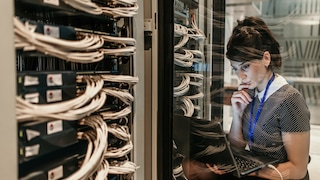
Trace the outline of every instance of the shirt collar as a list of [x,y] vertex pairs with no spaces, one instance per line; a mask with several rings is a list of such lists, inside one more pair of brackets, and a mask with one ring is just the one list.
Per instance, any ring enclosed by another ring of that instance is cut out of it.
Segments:
[[[273,82],[271,83],[267,93],[265,101],[276,91],[282,87],[283,86],[287,84],[288,84],[288,83],[283,76],[279,75],[280,74],[275,74],[276,76]],[[255,92],[255,96],[259,95],[258,96],[259,100],[261,101],[262,98],[264,94],[265,90],[266,89],[262,90],[264,91],[258,92],[256,88]]]

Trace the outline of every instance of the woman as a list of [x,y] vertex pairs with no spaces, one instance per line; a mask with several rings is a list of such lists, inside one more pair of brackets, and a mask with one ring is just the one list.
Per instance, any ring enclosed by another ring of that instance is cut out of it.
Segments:
[[[231,101],[233,112],[233,119],[229,135],[229,141],[233,147],[244,149],[249,149],[254,152],[258,153],[278,159],[280,163],[276,165],[276,170],[267,167],[249,175],[266,179],[305,179],[309,179],[307,168],[309,157],[310,129],[310,113],[303,97],[298,91],[288,84],[286,80],[280,75],[274,72],[275,69],[281,67],[281,60],[279,48],[279,44],[275,39],[270,31],[264,21],[257,17],[246,17],[243,21],[238,21],[238,25],[234,29],[227,45],[227,51],[226,55],[241,82],[237,91],[232,94]],[[207,166],[214,172],[217,170],[212,167]]]

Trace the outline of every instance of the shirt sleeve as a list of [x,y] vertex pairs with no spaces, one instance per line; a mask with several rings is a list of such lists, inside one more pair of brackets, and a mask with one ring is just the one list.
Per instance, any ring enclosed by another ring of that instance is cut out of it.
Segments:
[[282,132],[300,132],[309,131],[310,129],[310,112],[305,101],[305,100],[301,94],[297,91],[290,92],[284,94],[284,99],[281,104],[280,124]]

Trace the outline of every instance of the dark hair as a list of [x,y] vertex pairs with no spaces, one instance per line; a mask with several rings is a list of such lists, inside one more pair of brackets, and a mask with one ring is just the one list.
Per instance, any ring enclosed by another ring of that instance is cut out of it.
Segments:
[[271,55],[271,62],[269,68],[273,69],[273,67],[280,68],[281,66],[280,45],[275,39],[272,33],[267,26],[263,20],[257,17],[250,16],[252,17],[247,17],[241,21],[238,20],[238,25],[234,28],[231,36],[228,42],[227,46],[227,50],[226,57],[231,60],[241,62],[249,61],[258,59],[262,59],[264,52],[268,50]]

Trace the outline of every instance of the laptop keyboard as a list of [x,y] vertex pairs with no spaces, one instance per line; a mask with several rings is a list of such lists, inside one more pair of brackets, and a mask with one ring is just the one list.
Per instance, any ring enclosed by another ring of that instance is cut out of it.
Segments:
[[234,157],[240,171],[243,172],[249,170],[258,166],[259,166],[259,163],[255,161],[241,157],[237,156]]

